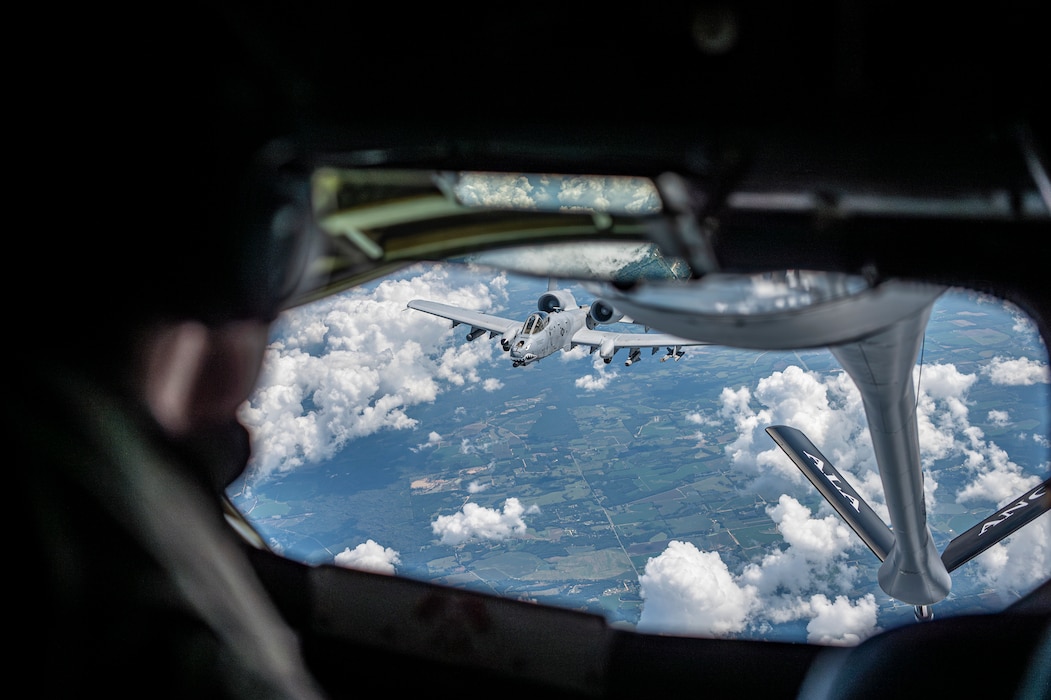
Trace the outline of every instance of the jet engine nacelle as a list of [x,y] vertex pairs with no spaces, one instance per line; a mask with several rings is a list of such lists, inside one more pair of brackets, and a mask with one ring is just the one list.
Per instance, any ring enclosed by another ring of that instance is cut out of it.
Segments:
[[593,329],[597,325],[601,324],[614,323],[622,319],[624,314],[618,310],[609,302],[602,300],[596,300],[591,305],[589,309],[587,323],[589,329]]
[[576,308],[577,304],[573,295],[567,290],[553,290],[547,292],[538,298],[538,310],[549,313],[567,309]]

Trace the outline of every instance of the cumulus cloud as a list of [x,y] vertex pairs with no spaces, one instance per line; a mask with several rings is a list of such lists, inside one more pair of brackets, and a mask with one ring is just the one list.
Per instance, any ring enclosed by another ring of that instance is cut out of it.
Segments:
[[998,508],[1035,486],[1040,481],[1037,476],[1024,474],[1018,465],[1006,460],[980,472],[956,494],[956,501],[960,503],[978,502],[982,501],[995,503]]
[[466,503],[460,511],[454,514],[439,516],[431,525],[433,533],[438,537],[441,544],[456,545],[479,539],[499,541],[526,534],[527,526],[522,516],[539,512],[539,508],[535,505],[525,508],[517,498],[507,498],[502,510],[487,508],[472,502]]
[[793,463],[765,432],[766,427],[772,425],[789,425],[804,432],[878,512],[881,490],[860,395],[849,376],[841,371],[825,377],[793,365],[758,380],[754,390],[747,387],[725,387],[720,396],[720,417],[728,422],[737,437],[725,446],[726,454],[738,471],[756,476],[750,487],[772,500],[782,493],[805,487],[809,484]]
[[[560,352],[557,355],[563,363],[579,362],[591,355],[597,359],[600,356],[592,354],[589,347],[579,345],[568,350]],[[600,369],[602,363],[595,361],[595,370]]]
[[488,489],[492,484],[482,484],[476,480],[472,480],[468,485],[468,493],[473,494],[479,493],[484,491]]
[[1031,360],[1025,357],[1010,359],[997,356],[983,369],[983,373],[989,377],[993,384],[1014,386],[1031,385],[1039,383],[1048,384],[1051,380],[1051,374],[1047,364]]
[[833,601],[822,594],[817,594],[810,599],[811,619],[807,626],[808,642],[816,644],[850,646],[854,646],[873,634],[876,629],[877,609],[875,598],[871,593],[853,601],[845,596],[837,596]]
[[[609,385],[618,375],[617,371],[608,368],[611,366],[606,364],[596,352],[592,365],[595,373],[580,377],[575,380],[575,386],[589,392],[594,392],[606,389]],[[561,353],[565,359],[579,359],[586,356],[587,351],[578,346],[567,353]],[[571,357],[575,353],[577,358]]]
[[[690,412],[685,415],[684,419],[687,424],[698,425],[706,428],[710,427],[719,428],[720,422],[718,418],[710,416],[700,412]],[[682,439],[692,441],[695,447],[699,449],[704,447],[709,444],[709,437],[704,430],[700,430],[682,436]]]
[[504,384],[498,379],[490,377],[483,380],[482,385],[483,390],[487,392],[494,392],[503,388]]
[[[766,508],[787,546],[767,553],[756,563],[748,564],[742,574],[742,580],[754,586],[764,596],[790,596],[849,589],[857,573],[844,561],[851,550],[860,546],[860,540],[835,513],[815,519],[809,509],[790,496],[782,494],[776,505]],[[788,606],[798,611],[797,602],[790,597],[776,602],[774,607]]]
[[439,446],[442,438],[440,434],[434,431],[431,431],[426,442],[417,444],[415,447],[411,447],[410,451],[417,453],[426,448],[433,448]]
[[[371,289],[359,288],[286,312],[275,325],[274,339],[267,351],[258,388],[242,408],[239,415],[252,434],[254,455],[248,471],[256,479],[333,457],[348,441],[383,430],[415,429],[418,422],[407,414],[408,407],[433,401],[446,387],[482,386],[480,368],[492,362],[493,343],[459,343],[449,346],[454,334],[447,320],[408,309],[405,304],[413,298],[433,299],[481,310],[495,309],[507,284],[503,274],[486,281],[465,281],[439,265],[402,278],[385,280]],[[487,382],[485,390],[499,389],[498,383]]]
[[744,630],[750,612],[757,603],[756,590],[751,586],[739,584],[731,574],[717,552],[701,552],[692,543],[672,541],[660,556],[649,559],[639,580],[644,605],[637,627],[641,631],[659,631],[667,633],[700,636],[723,636]]
[[835,515],[813,519],[809,510],[787,495],[769,510],[788,547],[765,555],[760,562],[747,565],[739,576],[731,573],[718,552],[699,551],[692,543],[672,541],[662,554],[649,560],[639,581],[644,604],[637,626],[639,630],[699,636],[731,636],[749,629],[768,629],[769,625],[807,618],[809,640],[825,644],[855,644],[877,632],[877,606],[871,593],[853,600],[843,592],[830,599],[826,591],[850,591],[856,572],[844,561],[854,545],[853,534]]
[[487,446],[484,444],[477,444],[469,438],[462,438],[459,450],[459,454],[476,454],[480,452],[484,452]]
[[588,375],[575,379],[575,386],[589,392],[600,391],[608,387],[613,378],[617,375],[614,374],[603,374],[599,375]]
[[1008,593],[1021,590],[1028,590],[1040,583],[1051,578],[1051,516],[1044,514],[976,557],[969,565],[976,566],[978,579],[985,585],[1002,593]]
[[395,567],[401,563],[399,553],[390,548],[386,548],[369,538],[365,543],[359,544],[352,550],[348,547],[334,556],[334,563],[342,567],[393,575],[396,571]]
[[809,561],[823,563],[844,553],[853,542],[854,533],[836,516],[832,515],[819,519],[812,518],[810,510],[789,495],[782,495],[775,506],[769,507],[767,511],[792,551]]
[[1010,420],[1009,412],[1000,410],[990,410],[987,415],[987,419],[992,425],[1003,426],[1008,424]]
[[[766,425],[787,424],[804,431],[879,515],[887,519],[880,478],[871,445],[864,408],[855,385],[845,372],[822,376],[793,365],[758,380],[755,387],[727,387],[722,390],[720,417],[729,422],[738,436],[725,447],[728,458],[743,472],[757,476],[751,487],[770,498],[808,485],[789,458],[764,433]],[[931,363],[913,370],[917,388],[917,423],[927,505],[934,508],[938,477],[931,467],[940,460],[955,459],[973,472],[973,476],[955,497],[961,503],[983,499],[996,502],[1017,495],[1036,484],[1038,478],[1027,474],[995,443],[986,439],[981,429],[970,422],[968,394],[980,379],[979,374],[962,373],[953,364]],[[991,412],[990,421],[1005,420],[1004,413]],[[981,376],[993,374],[983,369]]]

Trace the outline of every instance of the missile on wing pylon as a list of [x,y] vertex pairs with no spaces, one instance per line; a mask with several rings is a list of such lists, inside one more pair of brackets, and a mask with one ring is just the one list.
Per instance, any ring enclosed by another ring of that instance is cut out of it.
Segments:
[[[675,346],[673,347],[669,347],[667,353],[661,358],[661,362],[664,362],[669,359],[672,359],[677,362],[681,359],[684,353],[681,349],[681,346]],[[656,352],[656,347],[653,351]]]

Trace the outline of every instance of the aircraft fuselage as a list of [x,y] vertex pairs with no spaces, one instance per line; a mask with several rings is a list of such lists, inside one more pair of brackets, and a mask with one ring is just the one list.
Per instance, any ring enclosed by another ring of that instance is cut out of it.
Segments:
[[547,313],[543,312],[535,312],[529,316],[514,336],[507,342],[505,347],[509,352],[515,367],[528,365],[550,355],[559,350],[568,349],[573,345],[571,340],[576,332],[585,326],[587,317],[587,307]]

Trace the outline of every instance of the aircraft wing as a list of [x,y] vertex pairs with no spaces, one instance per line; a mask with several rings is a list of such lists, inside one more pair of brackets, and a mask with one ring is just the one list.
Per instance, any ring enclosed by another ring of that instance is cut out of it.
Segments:
[[472,334],[480,330],[489,332],[490,337],[517,329],[522,325],[521,321],[512,320],[481,312],[442,303],[426,300],[416,299],[408,302],[407,307],[451,320],[454,326],[461,324],[469,324],[472,328]]
[[573,345],[584,345],[600,351],[604,357],[610,357],[618,350],[622,348],[631,349],[652,348],[655,352],[660,347],[675,348],[677,353],[679,348],[687,346],[705,345],[709,343],[696,341],[665,333],[635,333],[617,332],[589,329],[584,328],[576,332],[572,338]]

